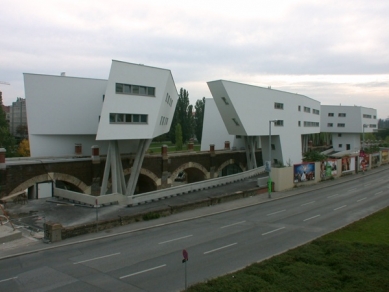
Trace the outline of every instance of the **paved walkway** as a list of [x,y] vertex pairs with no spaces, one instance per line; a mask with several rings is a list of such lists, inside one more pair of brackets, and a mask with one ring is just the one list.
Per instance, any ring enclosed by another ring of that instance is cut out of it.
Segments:
[[[6,210],[23,218],[19,221],[12,220],[22,233],[23,238],[0,244],[0,259],[44,249],[50,249],[60,246],[93,240],[97,238],[114,236],[150,228],[156,225],[160,226],[196,218],[263,203],[323,188],[353,180],[358,179],[363,175],[367,176],[376,173],[382,172],[389,169],[389,164],[368,171],[364,174],[353,174],[332,180],[329,180],[308,186],[303,186],[286,191],[273,193],[270,200],[267,193],[207,207],[192,210],[149,221],[144,221],[90,234],[80,236],[49,244],[43,242],[43,232],[36,232],[43,224],[44,220],[58,222],[65,226],[69,226],[96,221],[96,210],[92,208],[74,205],[54,200],[34,200],[25,205],[9,205]],[[250,189],[256,187],[256,179],[250,179],[242,182],[166,199],[133,207],[126,207],[115,205],[105,207],[98,209],[98,216],[99,220],[109,219],[117,216],[133,214],[158,209],[162,206],[180,204],[216,195]],[[0,226],[0,235],[5,232],[4,226]],[[20,227],[30,225],[29,229]]]

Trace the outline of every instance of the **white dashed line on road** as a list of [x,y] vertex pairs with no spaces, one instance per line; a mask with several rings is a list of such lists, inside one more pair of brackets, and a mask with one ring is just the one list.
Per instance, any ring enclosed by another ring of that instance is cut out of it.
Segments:
[[208,251],[204,252],[204,254],[208,254],[216,251],[230,247],[235,245],[238,243],[234,243],[232,244],[231,244],[218,248]]
[[235,223],[220,227],[221,229],[233,226],[241,224],[247,222],[245,221],[242,221]]
[[158,243],[159,244],[163,244],[168,243],[170,242],[179,240],[187,238],[192,236],[194,235],[189,235],[185,236],[169,240]]
[[121,279],[137,275],[143,273],[151,271],[157,269],[164,267],[166,267],[166,264],[158,266],[148,269],[137,272],[127,275],[121,277],[118,279]]
[[321,215],[317,215],[303,220],[303,221],[307,221],[318,217]]

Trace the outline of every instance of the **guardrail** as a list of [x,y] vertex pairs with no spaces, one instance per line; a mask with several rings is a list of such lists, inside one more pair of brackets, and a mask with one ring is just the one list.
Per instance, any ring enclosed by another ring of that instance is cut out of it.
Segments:
[[95,196],[57,188],[54,188],[54,196],[83,204],[86,204],[91,206],[100,205],[105,205],[115,203],[126,205],[135,205],[156,200],[201,190],[219,186],[244,180],[251,177],[258,175],[265,172],[265,167],[263,166],[258,168],[240,173],[203,181],[183,185],[136,195],[129,197],[117,193],[100,196]]

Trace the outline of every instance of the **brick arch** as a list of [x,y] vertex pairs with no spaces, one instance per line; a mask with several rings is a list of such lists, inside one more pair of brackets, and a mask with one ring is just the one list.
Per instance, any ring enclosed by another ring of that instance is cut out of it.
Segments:
[[200,164],[195,162],[189,162],[181,165],[175,170],[171,173],[168,183],[171,183],[171,180],[175,180],[174,179],[178,174],[180,172],[185,170],[186,169],[191,168],[195,168],[199,170],[203,173],[205,178],[208,179],[210,178],[210,174],[206,168]]
[[[157,189],[160,185],[161,187],[161,179],[151,171],[144,168],[141,168],[140,173],[141,174],[146,176],[150,178],[154,183]],[[123,170],[124,176],[131,174],[131,169],[133,168],[127,168]]]
[[[234,164],[235,162],[235,160],[234,159],[230,159],[226,161],[221,164],[216,171],[214,175],[215,178],[218,177],[219,172],[221,171],[227,166],[231,164]],[[238,164],[242,171],[245,171],[245,168],[243,164],[239,162],[239,164]]]
[[23,191],[28,188],[35,185],[37,183],[48,181],[52,181],[59,180],[67,182],[72,184],[76,186],[84,193],[90,193],[90,186],[88,186],[83,182],[77,178],[73,176],[67,174],[59,173],[46,173],[48,174],[43,174],[29,179],[20,184],[15,188],[12,190],[10,194],[17,193],[15,192]]

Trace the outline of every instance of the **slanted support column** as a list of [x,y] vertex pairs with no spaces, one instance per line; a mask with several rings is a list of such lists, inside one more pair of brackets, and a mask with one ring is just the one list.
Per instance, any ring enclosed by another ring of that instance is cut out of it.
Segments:
[[255,136],[244,136],[245,149],[247,162],[247,170],[249,170],[257,168],[257,166],[255,154]]
[[216,155],[215,150],[215,146],[214,144],[210,144],[210,178],[214,178],[215,176],[215,172],[216,168],[215,165],[215,157]]
[[169,159],[168,158],[168,147],[167,145],[163,145],[161,148],[161,155],[162,161],[161,165],[162,169],[161,170],[162,174],[161,181],[161,188],[165,188],[169,187],[168,180],[169,175],[168,168]]
[[138,150],[131,170],[131,174],[129,180],[127,184],[126,196],[128,196],[132,197],[134,194],[140,171],[143,161],[145,154],[151,143],[152,139],[141,139],[139,143]]
[[100,186],[100,163],[99,146],[95,145],[94,144],[91,148],[92,150],[92,154],[91,158],[92,162],[92,172],[93,178],[92,176],[91,194],[97,196],[99,195],[101,191]]

